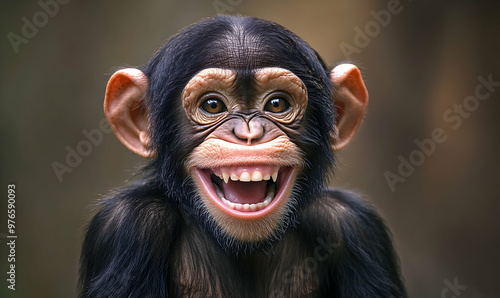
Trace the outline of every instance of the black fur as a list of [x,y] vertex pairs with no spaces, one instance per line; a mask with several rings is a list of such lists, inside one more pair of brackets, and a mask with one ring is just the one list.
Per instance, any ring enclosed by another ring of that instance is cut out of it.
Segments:
[[[323,186],[333,167],[334,159],[330,148],[328,128],[334,127],[335,111],[331,100],[332,94],[328,68],[316,52],[297,36],[277,24],[253,18],[218,16],[193,24],[171,38],[141,69],[150,79],[150,90],[144,104],[150,113],[152,144],[158,155],[144,169],[140,177],[101,202],[99,211],[89,224],[81,255],[80,284],[82,297],[352,297],[406,297],[389,233],[380,217],[365,202],[348,192],[337,190],[326,190]],[[242,243],[227,238],[219,231],[201,206],[192,181],[184,170],[184,162],[189,154],[203,139],[195,138],[184,117],[179,98],[183,88],[194,75],[205,68],[214,67],[236,70],[242,93],[251,94],[251,81],[247,76],[256,68],[277,66],[290,70],[302,80],[307,88],[309,99],[303,125],[287,134],[304,154],[306,165],[294,188],[292,203],[275,237],[264,243]]]

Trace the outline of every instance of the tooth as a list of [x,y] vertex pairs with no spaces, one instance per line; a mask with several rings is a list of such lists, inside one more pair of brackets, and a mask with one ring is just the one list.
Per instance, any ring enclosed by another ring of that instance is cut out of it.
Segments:
[[222,173],[222,174],[224,182],[227,183],[228,183],[229,178],[229,174],[225,172]]
[[259,171],[255,171],[252,175],[251,180],[254,181],[262,181],[262,173]]
[[215,184],[213,184],[215,190],[217,195],[220,197],[218,198],[225,199],[224,196],[224,195],[221,189]]
[[266,207],[270,204],[271,200],[270,199],[266,199],[266,201],[265,199],[263,203],[264,207]]
[[231,178],[232,181],[238,181],[239,179],[239,177],[235,174],[231,174],[230,178]]
[[272,178],[275,183],[277,180],[278,172],[277,170],[276,172],[272,174]]
[[248,204],[244,204],[243,206],[243,210],[247,211],[248,210],[250,209],[250,205]]
[[260,210],[264,208],[265,207],[263,202],[260,202],[256,204],[258,209]]
[[223,202],[228,206],[234,209],[234,203],[230,202],[229,200],[223,199]]
[[240,181],[248,182],[251,181],[251,177],[249,173],[247,172],[243,172],[239,178]]
[[250,204],[250,208],[252,211],[256,211],[257,209],[257,204]]
[[243,207],[243,205],[238,203],[236,203],[235,202],[234,207],[236,210],[241,210]]
[[272,192],[272,196],[273,198],[276,190],[276,186],[275,184],[271,184],[271,186],[270,184],[266,190],[268,194],[266,195],[269,196]]
[[270,175],[271,174],[266,174],[263,178],[263,180],[269,180],[271,178]]

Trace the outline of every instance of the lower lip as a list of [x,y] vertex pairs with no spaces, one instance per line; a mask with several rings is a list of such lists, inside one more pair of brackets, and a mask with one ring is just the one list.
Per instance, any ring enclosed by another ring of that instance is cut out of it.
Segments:
[[194,169],[193,173],[195,177],[206,191],[208,192],[208,196],[213,203],[220,209],[229,216],[245,220],[250,220],[264,217],[271,213],[277,208],[279,207],[289,194],[289,191],[285,193],[285,190],[290,190],[296,174],[296,169],[291,167],[281,170],[278,176],[277,186],[277,192],[274,198],[268,206],[261,210],[255,211],[240,211],[233,209],[222,202],[213,188],[209,173],[199,169]]

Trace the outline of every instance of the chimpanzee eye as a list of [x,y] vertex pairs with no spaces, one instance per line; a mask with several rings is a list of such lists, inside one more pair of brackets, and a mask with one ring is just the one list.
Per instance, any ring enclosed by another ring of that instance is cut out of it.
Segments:
[[281,97],[272,97],[266,104],[264,108],[267,111],[274,113],[281,113],[287,111],[290,107],[290,105],[287,100]]
[[214,98],[209,98],[202,103],[201,108],[206,112],[212,114],[216,114],[221,113],[225,111],[227,111],[227,109],[225,105],[220,99]]

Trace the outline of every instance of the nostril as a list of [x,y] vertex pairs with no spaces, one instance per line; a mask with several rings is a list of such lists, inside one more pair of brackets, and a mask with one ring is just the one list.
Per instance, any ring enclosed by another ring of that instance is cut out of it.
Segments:
[[240,140],[247,140],[247,138],[248,137],[244,136],[236,131],[236,129],[233,129],[232,132],[234,136]]
[[265,133],[265,128],[263,127],[261,127],[258,132],[257,130],[254,137],[253,135],[253,140],[258,140],[262,138]]

